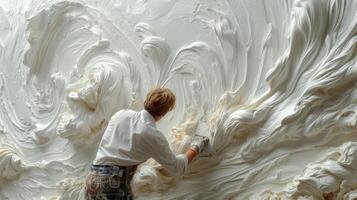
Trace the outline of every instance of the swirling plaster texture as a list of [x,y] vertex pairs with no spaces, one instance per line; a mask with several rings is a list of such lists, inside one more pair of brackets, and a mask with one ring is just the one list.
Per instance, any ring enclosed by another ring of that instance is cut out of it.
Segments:
[[83,181],[96,152],[97,145],[109,119],[118,110],[124,108],[141,109],[146,92],[153,87],[162,86],[171,88],[177,96],[177,108],[159,123],[159,127],[167,136],[175,153],[184,152],[196,131],[209,133],[215,154],[211,157],[196,159],[182,178],[171,178],[152,159],[140,166],[131,184],[137,199],[356,199],[357,195],[357,43],[357,0],[226,0],[222,1],[206,0],[125,0],[121,1],[81,0],[62,1],[54,0],[1,0],[0,8],[0,200],[35,199],[83,199]]

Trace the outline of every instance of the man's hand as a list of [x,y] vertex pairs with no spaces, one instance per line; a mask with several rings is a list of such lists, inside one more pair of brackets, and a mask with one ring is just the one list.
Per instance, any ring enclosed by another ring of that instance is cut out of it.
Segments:
[[192,143],[191,144],[191,149],[192,149],[198,154],[200,154],[204,149],[205,148],[207,147],[209,142],[209,138],[204,136],[195,135]]
[[210,146],[209,142],[209,138],[204,136],[195,135],[191,144],[190,148],[186,153],[187,158],[189,163],[197,156],[204,157],[208,157],[213,155],[211,146]]

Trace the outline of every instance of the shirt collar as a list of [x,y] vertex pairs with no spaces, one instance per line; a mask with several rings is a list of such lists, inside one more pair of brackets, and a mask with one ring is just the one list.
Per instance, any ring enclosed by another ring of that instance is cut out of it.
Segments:
[[144,108],[141,112],[145,120],[149,121],[150,122],[155,125],[155,120],[153,116],[147,111],[146,111]]

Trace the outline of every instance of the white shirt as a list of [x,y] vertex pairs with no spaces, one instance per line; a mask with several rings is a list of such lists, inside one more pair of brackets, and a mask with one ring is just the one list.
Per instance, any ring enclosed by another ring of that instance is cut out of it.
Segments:
[[188,163],[187,156],[183,154],[175,155],[170,148],[168,142],[165,137],[157,128],[155,124],[155,121],[151,114],[145,110],[138,112],[131,110],[121,110],[114,114],[111,118],[100,143],[96,157],[93,163],[95,164],[128,166],[135,165],[145,162],[147,159],[152,158],[162,165],[172,176],[180,176],[186,171]]

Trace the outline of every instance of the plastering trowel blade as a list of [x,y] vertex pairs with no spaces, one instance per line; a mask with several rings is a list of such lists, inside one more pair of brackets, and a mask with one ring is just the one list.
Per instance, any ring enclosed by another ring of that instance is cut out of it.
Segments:
[[197,128],[196,133],[195,131],[195,135],[204,137],[208,137],[210,140],[210,130],[208,126],[207,122],[199,122]]

